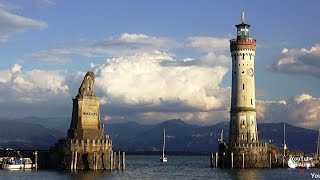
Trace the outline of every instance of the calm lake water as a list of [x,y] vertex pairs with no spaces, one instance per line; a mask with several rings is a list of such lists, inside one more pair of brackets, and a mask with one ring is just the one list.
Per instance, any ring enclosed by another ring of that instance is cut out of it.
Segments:
[[10,171],[0,170],[0,179],[10,180],[11,179],[30,179],[34,180],[73,179],[81,180],[104,179],[184,179],[230,179],[244,179],[248,180],[263,179],[312,179],[310,173],[320,174],[320,169],[313,169],[302,171],[286,169],[217,169],[209,167],[209,157],[203,156],[168,156],[168,163],[162,164],[159,160],[159,156],[126,155],[126,171],[96,171],[98,172],[90,171],[80,171],[76,172],[60,171],[36,170],[38,171]]

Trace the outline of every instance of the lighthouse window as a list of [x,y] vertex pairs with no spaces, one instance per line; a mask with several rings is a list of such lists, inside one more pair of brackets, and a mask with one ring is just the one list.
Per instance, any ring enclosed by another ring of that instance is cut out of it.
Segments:
[[251,105],[253,105],[253,100],[251,98]]
[[244,134],[242,134],[242,140],[244,140]]
[[245,87],[243,83],[243,91]]
[[245,121],[243,119],[242,124],[243,125],[245,125]]
[[250,61],[251,59],[251,53],[250,55]]
[[244,55],[243,53],[243,61],[244,59],[245,53]]

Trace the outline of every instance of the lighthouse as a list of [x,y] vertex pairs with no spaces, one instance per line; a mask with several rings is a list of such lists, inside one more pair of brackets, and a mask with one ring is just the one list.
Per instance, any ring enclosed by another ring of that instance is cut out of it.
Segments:
[[241,17],[241,23],[236,25],[237,33],[237,38],[230,40],[230,48],[232,60],[232,83],[231,100],[230,121],[229,142],[231,146],[237,144],[258,143],[257,124],[256,117],[255,94],[255,70],[254,66],[255,64],[256,40],[251,38],[250,37],[250,25],[245,22],[244,12],[242,12]]
[[250,37],[250,25],[245,22],[244,12],[241,13],[241,23],[236,25],[237,33],[237,37],[230,40],[230,49],[232,60],[232,79],[231,102],[230,116],[229,139],[229,144],[223,142],[219,144],[219,153],[216,154],[216,163],[218,167],[245,168],[264,168],[274,166],[273,162],[277,162],[277,160],[272,161],[272,153],[274,149],[265,141],[259,142],[258,137],[255,100],[255,70],[254,66],[255,64],[256,40]]

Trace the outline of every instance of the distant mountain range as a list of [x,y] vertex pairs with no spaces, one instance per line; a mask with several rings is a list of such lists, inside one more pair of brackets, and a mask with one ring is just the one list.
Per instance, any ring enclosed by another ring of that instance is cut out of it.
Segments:
[[55,129],[46,127],[42,125],[30,123],[14,120],[0,120],[0,147],[3,148],[11,147],[12,148],[20,148],[31,149],[37,148],[46,149],[64,135],[63,132]]
[[[163,130],[165,127],[167,136],[166,142],[166,149],[169,151],[192,152],[210,152],[217,151],[217,140],[220,136],[221,130],[224,129],[224,139],[227,140],[229,132],[229,123],[220,123],[209,126],[200,126],[188,124],[181,120],[169,120],[164,122],[153,125],[144,125],[133,122],[114,124],[106,124],[105,127],[106,133],[110,134],[110,135],[113,140],[115,148],[127,151],[161,151],[162,146]],[[300,150],[306,152],[315,152],[318,131],[297,127],[286,123],[286,142],[289,149],[296,150]],[[259,141],[266,141],[271,142],[278,147],[282,147],[283,141],[283,123],[264,123],[258,124],[259,136]]]
[[[213,152],[217,150],[217,140],[220,136],[221,130],[224,129],[224,139],[228,140],[229,127],[229,123],[220,123],[209,126],[201,126],[189,124],[179,119],[165,121],[157,124],[141,124],[134,122],[130,122],[105,124],[105,133],[109,135],[113,139],[114,150],[121,150],[133,152],[150,151],[161,151],[163,138],[163,129],[166,129],[166,151],[192,152]],[[33,117],[26,118],[11,120],[0,120],[0,147],[7,147],[11,146],[16,147],[32,148],[36,147],[41,148],[47,148],[54,144],[58,139],[66,136],[66,130],[69,128],[70,118],[48,118],[48,119]],[[316,144],[318,133],[317,131],[298,127],[286,124],[286,139],[288,148],[294,150],[299,150],[307,152],[314,152],[316,149]],[[259,136],[259,141],[270,141],[277,146],[281,148],[283,141],[283,123],[264,123],[258,124]]]

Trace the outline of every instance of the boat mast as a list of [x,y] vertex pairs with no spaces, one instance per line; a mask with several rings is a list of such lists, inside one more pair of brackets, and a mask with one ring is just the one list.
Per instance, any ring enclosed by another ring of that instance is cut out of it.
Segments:
[[283,122],[284,133],[283,134],[283,166],[284,168],[285,160],[285,152],[286,148],[285,135],[285,122]]
[[224,139],[223,140],[224,136],[223,138],[224,133],[222,128],[221,135],[221,143],[223,143]]
[[220,134],[220,138],[218,138],[218,140],[220,143],[224,143],[223,142],[224,138],[223,140],[224,136],[223,138],[224,133],[223,132],[223,128]]
[[164,154],[165,149],[165,128],[164,130],[163,143],[163,152],[162,156],[164,159],[165,153]]

